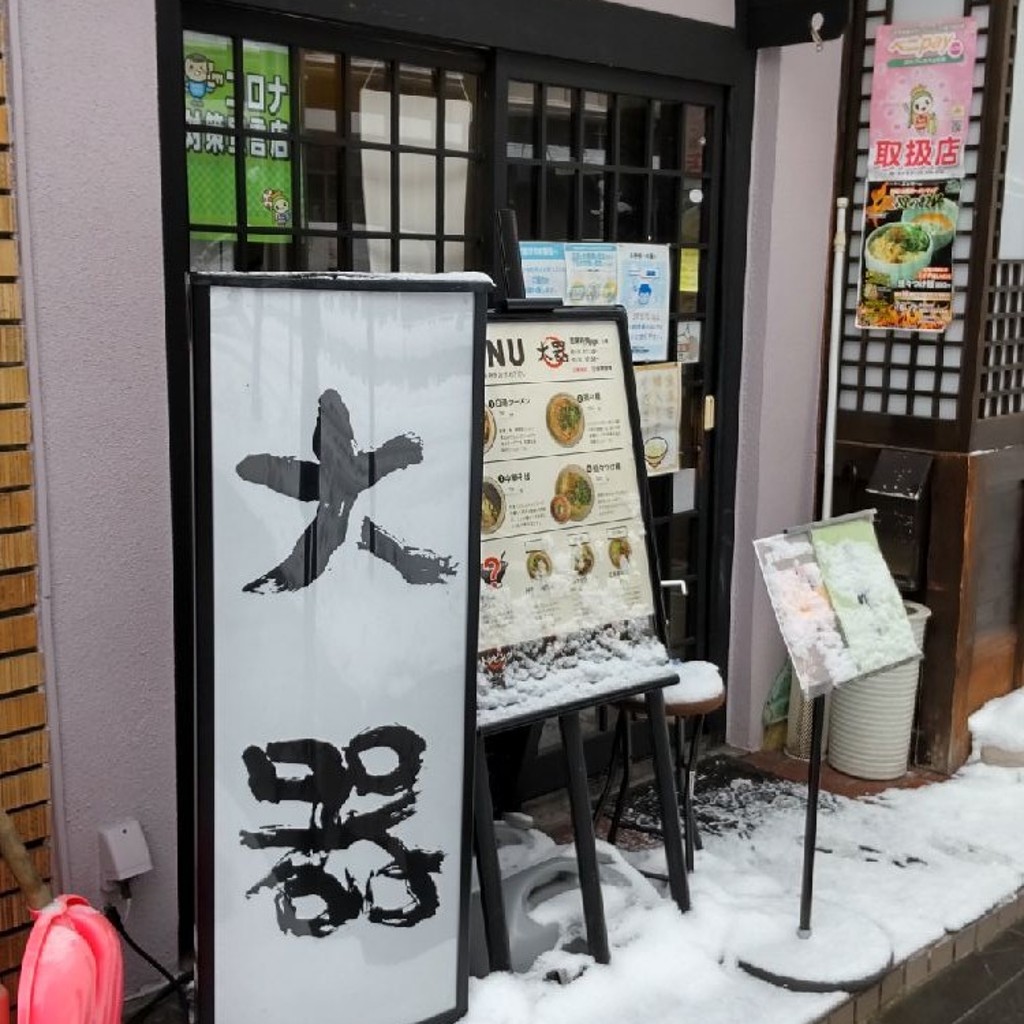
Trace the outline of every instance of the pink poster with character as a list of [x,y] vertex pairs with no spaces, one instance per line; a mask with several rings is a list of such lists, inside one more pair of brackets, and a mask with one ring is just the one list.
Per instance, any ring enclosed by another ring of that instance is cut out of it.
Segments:
[[941,22],[883,25],[877,31],[870,112],[868,177],[873,180],[928,179],[963,176],[977,40],[976,22],[971,17]]

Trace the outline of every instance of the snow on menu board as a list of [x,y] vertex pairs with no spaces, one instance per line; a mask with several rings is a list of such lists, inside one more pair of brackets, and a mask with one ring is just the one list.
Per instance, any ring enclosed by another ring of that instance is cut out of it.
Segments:
[[920,656],[898,591],[878,546],[869,511],[753,541],[774,611],[795,672],[805,696],[814,697],[840,685]]
[[613,320],[548,322],[496,321],[488,325],[484,445],[484,467],[481,563],[482,577],[479,650],[484,651],[652,615],[654,607],[617,323]]

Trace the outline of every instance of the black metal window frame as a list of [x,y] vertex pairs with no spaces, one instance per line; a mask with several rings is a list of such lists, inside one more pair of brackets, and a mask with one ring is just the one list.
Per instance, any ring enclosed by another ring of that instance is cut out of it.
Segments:
[[[445,233],[445,173],[447,160],[465,160],[475,167],[478,180],[484,178],[487,155],[482,142],[487,136],[479,121],[485,115],[481,89],[469,149],[452,149],[445,147],[445,76],[450,73],[473,74],[482,85],[487,66],[484,56],[473,51],[392,40],[343,25],[329,30],[302,19],[284,19],[268,14],[252,14],[242,18],[236,9],[203,4],[184,6],[183,30],[228,37],[232,42],[234,68],[242,68],[245,41],[285,44],[289,51],[291,118],[286,132],[274,132],[246,127],[243,117],[236,117],[234,125],[215,128],[216,133],[233,138],[235,225],[189,222],[190,232],[221,236],[235,245],[233,269],[241,271],[256,269],[329,269],[307,266],[302,247],[305,239],[326,238],[337,242],[337,270],[359,269],[353,248],[360,241],[386,240],[390,245],[390,271],[401,271],[401,246],[404,241],[425,241],[433,244],[435,269],[463,269],[446,267],[445,244],[462,242],[471,251],[484,254],[483,222],[472,217],[475,197],[467,197],[467,227],[462,234]],[[289,227],[247,224],[246,162],[249,140],[288,141],[294,216]],[[389,76],[391,141],[363,141],[352,128],[354,108],[348,82],[352,56],[381,62]],[[390,212],[388,230],[360,229],[349,224],[343,212],[348,209],[348,188],[361,153],[371,151],[389,154]],[[305,129],[302,122],[301,52],[329,53],[341,59],[339,115],[335,132]],[[399,141],[398,132],[400,109],[400,70],[404,65],[430,69],[438,79],[436,91],[436,146],[425,146]],[[435,232],[402,231],[400,203],[400,162],[406,154],[432,157],[435,162]],[[303,162],[311,147],[336,151],[336,227],[333,231],[304,226],[306,207]],[[283,265],[267,268],[253,265],[250,251],[254,235],[264,239],[280,235],[286,255]],[[186,130],[207,133],[203,126],[186,125]]]
[[[720,87],[646,73],[498,52],[495,71],[494,193],[498,207],[509,206],[509,168],[522,167],[537,175],[536,192],[539,208],[532,219],[546,241],[545,176],[556,171],[573,173],[575,190],[572,240],[583,240],[583,174],[603,174],[610,182],[611,206],[602,241],[619,241],[617,229],[619,178],[624,174],[643,176],[645,182],[644,223],[639,242],[651,241],[654,181],[660,179],[674,182],[679,191],[678,213],[682,210],[682,190],[691,179],[680,160],[677,168],[654,168],[654,102],[688,104],[710,111],[710,125],[700,179],[704,208],[710,211],[697,243],[670,242],[672,283],[678,280],[680,251],[687,248],[699,253],[700,301],[692,311],[672,311],[668,359],[676,359],[676,324],[680,319],[702,323],[701,362],[683,367],[685,388],[693,394],[711,394],[716,380],[714,342],[718,323],[718,278],[726,92]],[[694,442],[692,453],[699,487],[695,512],[673,513],[672,477],[649,478],[657,546],[663,574],[685,579],[690,589],[689,599],[669,598],[689,621],[680,630],[677,615],[670,614],[672,644],[684,657],[707,657],[708,591],[711,537],[708,512],[712,497],[708,488],[711,434],[705,434],[699,424],[688,424],[684,429]],[[574,140],[568,160],[549,155],[544,98],[552,88],[571,90],[577,112],[586,93],[600,93],[609,96],[610,163],[588,163],[584,157],[584,123],[578,115],[570,126]],[[511,85],[522,81],[536,87],[536,134],[529,157],[509,155],[508,122],[500,113],[508,109]],[[621,99],[625,97],[647,104],[643,164],[618,163]],[[686,545],[691,552],[688,566],[672,565],[673,530],[695,534]],[[521,221],[520,237],[531,237]],[[678,137],[683,145],[682,123]]]

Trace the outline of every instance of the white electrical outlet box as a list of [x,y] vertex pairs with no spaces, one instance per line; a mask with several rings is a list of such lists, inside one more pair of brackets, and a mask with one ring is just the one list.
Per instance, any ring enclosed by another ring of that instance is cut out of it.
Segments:
[[101,885],[105,888],[114,888],[118,882],[126,881],[151,871],[153,867],[148,845],[138,820],[129,818],[104,827],[99,830],[99,850]]

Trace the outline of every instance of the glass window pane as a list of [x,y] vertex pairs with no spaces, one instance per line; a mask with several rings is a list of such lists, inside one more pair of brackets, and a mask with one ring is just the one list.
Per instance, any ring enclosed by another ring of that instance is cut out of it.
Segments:
[[590,164],[605,165],[608,161],[608,148],[609,130],[608,123],[609,101],[606,93],[584,92],[583,97],[584,110],[583,135],[583,161]]
[[573,231],[575,200],[575,173],[568,169],[549,168],[545,174],[546,204],[546,218],[542,230],[541,238],[559,241],[573,239]]
[[220,133],[186,131],[186,139],[189,215],[190,223],[236,226],[235,167],[233,139]]
[[[291,175],[291,164],[289,160],[274,160],[256,153],[245,156],[246,188],[246,223],[248,227],[265,227],[288,230],[293,227],[295,213]],[[287,140],[278,140],[286,145]]]
[[605,212],[605,197],[611,190],[611,177],[600,173],[584,173],[582,177],[583,199],[583,208],[581,230],[581,241],[605,241],[607,227]]
[[458,158],[446,158],[445,163],[444,177],[445,195],[444,224],[443,230],[445,235],[463,235],[466,231],[468,185],[471,165],[469,160]]
[[547,86],[545,90],[545,103],[547,159],[554,161],[566,161],[574,159],[573,104],[573,91],[567,88]]
[[704,193],[701,181],[687,179],[682,182],[682,210],[680,242],[696,244],[704,240]]
[[384,62],[352,56],[349,63],[348,88],[352,106],[351,131],[354,137],[364,142],[386,144],[391,142],[391,75],[389,65]]
[[647,100],[635,97],[622,96],[619,100],[619,146],[618,161],[619,165],[647,168],[647,129],[649,104]]
[[705,157],[708,129],[708,112],[707,108],[690,105],[686,105],[684,119],[684,144],[685,148],[684,165],[685,172],[690,175],[700,175],[704,173]]
[[246,265],[241,269],[247,272],[279,272],[297,269],[292,260],[292,248],[289,236],[283,236],[270,242],[266,240],[267,236],[248,236],[245,253]]
[[341,59],[335,54],[304,50],[300,52],[301,121],[304,130],[314,132],[339,133],[343,127],[340,114],[343,109],[342,98]]
[[418,154],[402,153],[399,158],[400,222],[400,231],[404,233],[436,233],[436,159],[432,156]]
[[[679,262],[679,272],[677,276],[678,287],[676,306],[678,312],[688,314],[697,313],[702,307],[702,297],[705,267],[704,253],[692,248],[684,248],[676,255]],[[707,342],[706,336],[702,341]]]
[[236,241],[235,236],[202,232],[193,232],[190,236],[190,248],[189,263],[190,269],[196,271],[215,272],[234,271]]
[[399,70],[399,143],[405,145],[432,148],[437,146],[437,99],[436,78],[433,69],[402,64]]
[[616,240],[626,242],[643,242],[647,240],[644,211],[646,196],[647,176],[639,174],[621,174],[619,178],[619,192],[617,198],[617,227]]
[[386,151],[365,149],[351,152],[348,159],[346,190],[347,221],[354,230],[364,230],[376,232],[387,232],[391,230],[391,154]]
[[274,44],[244,40],[243,46],[244,80],[241,92],[244,108],[244,126],[251,129],[280,133],[288,132],[290,124],[291,111],[290,86],[290,57],[288,47]]
[[530,158],[534,156],[537,133],[537,103],[538,87],[530,83],[510,81],[508,97],[507,156],[511,158]]
[[186,123],[186,152],[189,216],[190,222],[231,226],[237,225],[235,190],[235,138],[225,130],[234,126],[234,78],[232,40],[228,37],[186,31],[183,35],[183,63],[185,82],[184,118]]
[[682,104],[655,101],[653,105],[653,168],[658,169],[679,169],[682,156],[681,135]]
[[538,196],[537,182],[539,173],[537,169],[527,166],[518,166],[513,164],[508,167],[507,203],[516,213],[519,236],[525,239],[537,239],[541,237],[537,220]]
[[338,261],[338,241],[336,236],[308,236],[300,239],[300,257],[301,265],[300,269],[313,271],[342,269]]
[[338,212],[338,180],[339,152],[336,147],[305,145],[302,149],[303,217],[301,226],[317,229],[337,228]]
[[392,270],[391,259],[392,245],[390,239],[372,238],[353,238],[353,270],[361,272],[387,272]]
[[476,76],[460,72],[447,71],[445,75],[445,134],[444,145],[447,149],[465,151],[475,148],[476,142],[474,130],[477,98],[477,81]]
[[400,240],[400,259],[399,270],[403,272],[428,273],[435,273],[435,244],[433,240],[404,239]]
[[444,267],[439,269],[448,272],[459,272],[467,269],[466,258],[466,245],[463,241],[453,242],[444,242]]
[[676,243],[680,240],[677,236],[680,181],[675,177],[656,176],[654,180],[653,197],[653,243]]
[[184,111],[186,123],[194,125],[227,126],[234,107],[234,76],[232,40],[228,37],[195,32],[183,32],[183,64],[185,83]]

